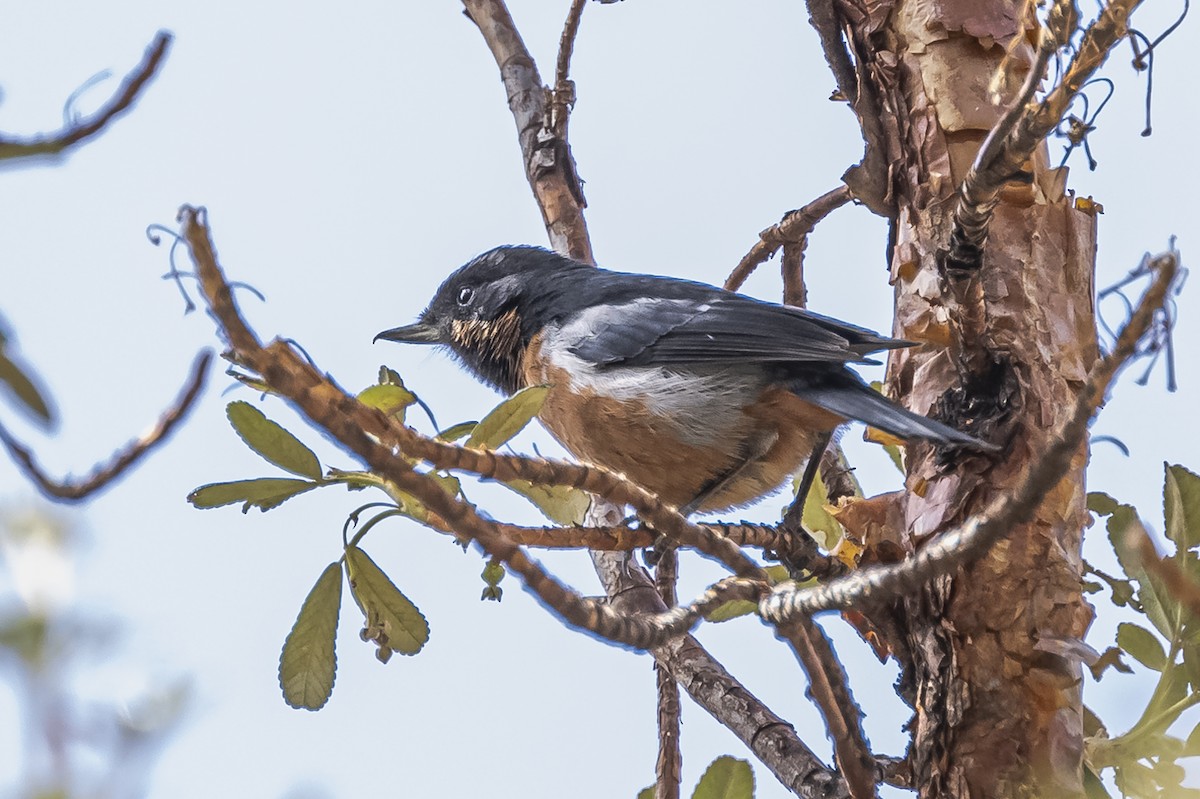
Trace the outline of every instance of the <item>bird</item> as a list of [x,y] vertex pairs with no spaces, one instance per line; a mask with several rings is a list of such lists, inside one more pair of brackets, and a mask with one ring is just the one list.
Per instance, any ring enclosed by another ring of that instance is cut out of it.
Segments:
[[415,323],[379,332],[375,340],[443,346],[479,380],[508,395],[530,386],[549,386],[539,417],[543,425],[576,459],[616,472],[685,513],[722,511],[744,506],[779,489],[808,460],[800,490],[807,492],[816,464],[835,430],[854,419],[902,439],[923,439],[938,445],[992,452],[997,448],[947,425],[905,409],[868,386],[847,364],[870,363],[869,354],[914,345],[802,309],[776,304],[687,279],[607,271],[536,246],[506,245],[485,252],[447,276]]

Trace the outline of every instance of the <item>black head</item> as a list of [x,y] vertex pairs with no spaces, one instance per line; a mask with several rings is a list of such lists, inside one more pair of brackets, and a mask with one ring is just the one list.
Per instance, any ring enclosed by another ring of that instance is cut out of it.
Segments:
[[416,323],[382,332],[374,338],[400,342],[440,344],[449,347],[478,378],[507,393],[513,393],[522,387],[521,358],[532,338],[549,320],[546,310],[561,292],[558,287],[567,272],[591,268],[542,248],[527,246],[497,247],[477,257],[450,275],[442,284]]

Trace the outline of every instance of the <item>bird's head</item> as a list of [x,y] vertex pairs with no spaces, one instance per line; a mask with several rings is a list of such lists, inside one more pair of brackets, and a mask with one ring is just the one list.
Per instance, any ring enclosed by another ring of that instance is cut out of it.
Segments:
[[522,246],[498,247],[477,257],[450,275],[440,286],[429,304],[415,323],[381,332],[374,340],[445,345],[480,379],[507,393],[512,393],[522,387],[521,359],[533,336],[549,322],[547,300],[559,294],[554,287],[565,271],[588,267],[541,248]]

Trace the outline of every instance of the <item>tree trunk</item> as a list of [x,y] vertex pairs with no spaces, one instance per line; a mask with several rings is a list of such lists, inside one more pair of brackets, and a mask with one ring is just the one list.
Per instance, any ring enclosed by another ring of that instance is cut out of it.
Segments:
[[[870,142],[890,166],[887,201],[895,208],[891,270],[896,296],[896,336],[933,345],[895,353],[889,364],[888,390],[914,410],[967,425],[1004,448],[996,458],[962,454],[949,463],[927,448],[909,448],[907,492],[898,498],[912,549],[937,532],[980,511],[994,496],[1012,490],[1055,425],[1071,407],[1097,354],[1094,313],[1095,216],[1077,208],[1064,190],[1065,170],[1048,169],[1045,144],[1028,167],[1033,183],[1009,183],[993,221],[980,272],[957,276],[938,265],[949,236],[953,197],[986,134],[1010,105],[1032,61],[1024,5],[1001,0],[898,0],[892,8],[851,6],[844,6],[863,84],[879,107],[884,139]],[[902,692],[914,709],[911,753],[914,781],[922,797],[1073,796],[1082,795],[1081,667],[1069,644],[1084,635],[1093,614],[1081,594],[1081,535],[1086,517],[1084,475],[1087,453],[1082,447],[1069,474],[1053,489],[1031,522],[1015,529],[979,563],[904,600],[881,628],[893,630],[891,643],[903,665]]]

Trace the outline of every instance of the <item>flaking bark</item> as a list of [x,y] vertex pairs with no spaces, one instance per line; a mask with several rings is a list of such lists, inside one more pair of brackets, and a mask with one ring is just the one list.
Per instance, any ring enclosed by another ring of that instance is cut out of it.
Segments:
[[[932,345],[892,355],[887,386],[912,409],[961,424],[1006,448],[1001,463],[962,455],[951,464],[926,448],[910,448],[907,493],[894,495],[911,551],[932,535],[980,511],[992,498],[1017,486],[1032,457],[1069,409],[1097,355],[1092,283],[1095,255],[1095,218],[1074,208],[1064,189],[1065,174],[1047,167],[1044,143],[1034,154],[1032,185],[1012,184],[1001,193],[978,281],[956,296],[949,289],[940,262],[950,231],[948,204],[980,145],[1025,78],[1032,57],[1023,5],[1002,0],[899,0],[891,11],[875,76],[900,147],[890,170],[897,205],[891,273],[896,295],[895,335]],[[1081,796],[1082,729],[1079,664],[1039,649],[1039,641],[1082,637],[1092,616],[1080,590],[1080,538],[1085,519],[1083,474],[1087,448],[1080,448],[1066,477],[1050,493],[1030,523],[1018,526],[981,561],[899,602],[879,625],[903,664],[902,695],[914,708],[910,757],[915,785],[922,797]]]

